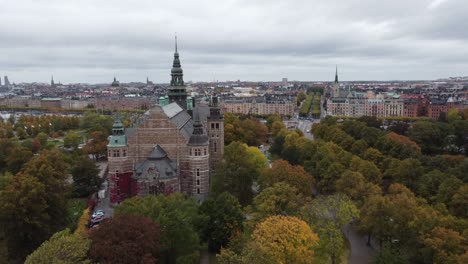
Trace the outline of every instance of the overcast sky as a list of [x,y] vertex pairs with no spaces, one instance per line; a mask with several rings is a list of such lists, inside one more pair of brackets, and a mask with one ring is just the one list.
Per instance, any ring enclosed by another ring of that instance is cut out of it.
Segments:
[[48,82],[52,73],[56,80],[64,83],[83,82],[111,82],[114,75],[122,82],[145,81],[147,76],[155,83],[169,82],[174,48],[174,33],[177,32],[181,61],[186,81],[239,80],[279,80],[283,77],[293,80],[315,80],[330,81],[334,79],[335,63],[339,66],[340,80],[384,80],[435,79],[443,77],[468,75],[468,0],[212,0],[166,1],[143,0],[0,0],[0,75],[8,75],[11,82]]

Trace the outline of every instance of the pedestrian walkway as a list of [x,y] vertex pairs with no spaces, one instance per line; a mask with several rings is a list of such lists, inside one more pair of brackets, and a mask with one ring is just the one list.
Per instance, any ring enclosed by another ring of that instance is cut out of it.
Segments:
[[361,235],[357,233],[354,227],[350,225],[351,226],[344,227],[342,231],[347,238],[349,242],[350,246],[350,255],[348,261],[349,264],[362,264],[371,263],[372,259],[376,252],[372,247],[367,246],[367,237]]

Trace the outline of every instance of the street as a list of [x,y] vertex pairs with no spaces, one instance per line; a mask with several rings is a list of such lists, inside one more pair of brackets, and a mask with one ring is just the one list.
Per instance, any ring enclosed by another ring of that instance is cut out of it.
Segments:
[[314,121],[306,120],[299,120],[299,123],[297,128],[303,132],[304,136],[308,139],[313,140],[314,138],[312,134],[311,133],[310,134],[313,123],[317,123],[321,121],[319,120],[312,120]]

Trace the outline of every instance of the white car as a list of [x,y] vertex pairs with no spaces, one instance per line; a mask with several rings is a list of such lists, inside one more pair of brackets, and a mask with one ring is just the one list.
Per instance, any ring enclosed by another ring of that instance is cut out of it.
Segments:
[[105,215],[105,212],[102,210],[96,210],[94,213],[93,211],[92,218],[97,218],[95,217],[101,216],[101,217]]

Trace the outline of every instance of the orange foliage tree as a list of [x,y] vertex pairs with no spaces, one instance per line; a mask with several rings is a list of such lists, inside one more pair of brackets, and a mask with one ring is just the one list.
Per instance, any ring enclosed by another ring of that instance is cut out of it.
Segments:
[[314,252],[314,248],[318,243],[319,238],[318,237],[305,222],[295,217],[287,216],[271,216],[264,221],[258,224],[252,235],[252,243],[261,253],[269,256],[274,263],[313,263]]
[[266,188],[272,186],[276,183],[283,182],[287,183],[293,187],[295,187],[298,191],[306,196],[310,196],[312,194],[312,190],[315,184],[314,178],[305,171],[303,167],[299,165],[295,166],[291,165],[287,161],[283,160],[278,160],[272,163],[272,168],[268,168],[263,171],[260,177],[260,184],[262,188]]

